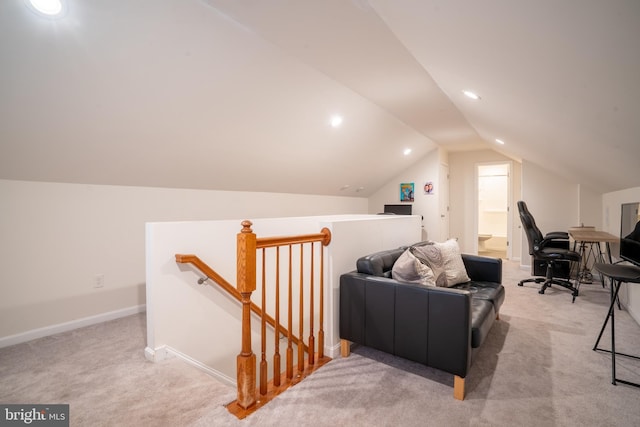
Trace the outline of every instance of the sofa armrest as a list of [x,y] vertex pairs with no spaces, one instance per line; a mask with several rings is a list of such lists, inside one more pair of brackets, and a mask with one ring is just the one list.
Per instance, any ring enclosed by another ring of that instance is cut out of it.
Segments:
[[[421,362],[431,367],[445,371],[463,378],[467,375],[472,359],[471,340],[472,327],[472,298],[469,292],[450,288],[430,287],[419,285],[400,284],[397,289],[396,300],[396,338],[395,355],[415,361]],[[421,359],[423,353],[415,347],[416,341],[407,331],[424,328],[426,336],[426,362]],[[426,314],[426,320],[423,324],[419,323],[420,313]]]
[[462,258],[467,272],[467,274],[472,281],[486,281],[501,284],[502,280],[502,260],[499,258],[494,258],[468,254],[462,254]]

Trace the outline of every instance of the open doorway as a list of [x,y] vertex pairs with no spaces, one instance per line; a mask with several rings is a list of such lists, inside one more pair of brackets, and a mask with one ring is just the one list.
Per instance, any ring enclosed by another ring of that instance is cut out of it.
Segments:
[[477,165],[477,202],[476,221],[477,253],[481,255],[507,259],[511,257],[509,244],[510,236],[510,186],[511,167],[510,163],[494,163]]

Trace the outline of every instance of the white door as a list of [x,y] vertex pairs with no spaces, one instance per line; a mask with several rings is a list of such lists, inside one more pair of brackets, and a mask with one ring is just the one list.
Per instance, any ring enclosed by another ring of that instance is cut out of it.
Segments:
[[479,255],[485,253],[491,256],[497,256],[507,258],[511,258],[510,243],[511,235],[510,231],[511,223],[510,201],[511,181],[511,163],[493,163],[491,164],[481,164],[477,165],[476,189],[477,193],[476,228],[476,243]]
[[450,236],[450,231],[449,226],[450,222],[449,211],[449,166],[441,163],[440,168],[439,184],[440,190],[439,203],[440,225],[440,241],[443,242],[447,240]]

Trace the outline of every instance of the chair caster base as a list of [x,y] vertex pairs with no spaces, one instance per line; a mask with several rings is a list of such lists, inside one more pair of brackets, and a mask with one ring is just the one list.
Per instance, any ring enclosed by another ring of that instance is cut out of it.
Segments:
[[532,282],[538,284],[543,283],[545,280],[545,278],[531,278],[529,279],[524,279],[517,283],[517,285],[521,287],[525,285],[523,284],[526,283]]

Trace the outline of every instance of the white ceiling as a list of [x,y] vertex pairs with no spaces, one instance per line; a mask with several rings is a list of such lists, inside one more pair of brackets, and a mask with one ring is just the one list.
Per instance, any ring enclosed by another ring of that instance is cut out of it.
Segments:
[[[34,14],[22,0],[0,1],[0,178],[83,183],[367,196],[438,145],[450,150],[493,149],[517,160],[526,159],[596,191],[609,191],[640,186],[640,1],[625,0],[454,0],[264,0],[66,0],[67,12],[61,19],[48,20]],[[328,123],[332,114],[344,115],[344,124],[335,130]],[[480,93],[482,100],[473,102],[461,95],[464,88]],[[495,137],[507,142],[503,147],[494,143]],[[405,148],[413,148],[411,156],[402,155]]]

